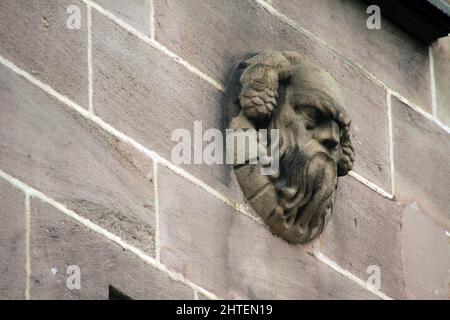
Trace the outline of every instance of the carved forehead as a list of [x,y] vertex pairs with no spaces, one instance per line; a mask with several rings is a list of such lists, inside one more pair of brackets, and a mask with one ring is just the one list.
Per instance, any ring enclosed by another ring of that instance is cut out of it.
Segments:
[[344,126],[349,125],[350,119],[344,109],[344,102],[340,88],[333,76],[326,71],[311,63],[303,63],[300,65],[292,67],[292,76],[290,84],[292,94],[292,98],[294,103],[314,106],[321,109],[326,115],[335,120]]

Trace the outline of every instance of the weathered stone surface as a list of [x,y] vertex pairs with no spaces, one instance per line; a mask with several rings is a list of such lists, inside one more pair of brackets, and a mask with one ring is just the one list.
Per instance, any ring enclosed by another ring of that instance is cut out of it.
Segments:
[[292,19],[302,27],[308,30],[344,55],[363,67],[389,86],[428,111],[431,111],[431,100],[428,46],[411,36],[383,15],[381,19],[381,29],[377,30],[367,29],[366,22],[370,15],[365,12],[368,6],[364,1],[356,0],[321,0],[315,1],[301,0],[297,1],[283,0],[273,0],[272,4],[279,11]]
[[423,214],[416,203],[410,203],[404,210],[404,219],[402,231],[402,243],[405,273],[406,287],[409,298],[418,299],[450,299],[450,237],[445,234],[445,230],[432,221],[427,215]]
[[403,103],[393,97],[392,107],[393,119],[395,182],[395,195],[402,204],[417,202],[420,210],[431,217],[439,224],[448,230],[450,229],[450,170],[448,159],[450,159],[450,146],[449,142],[450,134]]
[[437,116],[442,122],[448,126],[450,126],[450,92],[449,88],[450,78],[450,36],[439,39],[432,47],[432,51],[434,63],[435,86],[436,92],[436,106]]
[[95,0],[95,2],[116,15],[144,34],[149,35],[150,33],[150,5],[151,1],[147,0],[129,0],[125,1],[121,0]]
[[91,122],[47,95],[44,91],[2,66],[0,72],[0,152],[0,165],[1,169],[63,204],[151,254],[153,253],[154,216],[153,211],[153,186],[151,181],[153,172],[151,160],[138,153],[134,149],[108,134]]
[[[225,82],[236,62],[250,54],[268,50],[294,50],[330,72],[337,80],[342,89],[347,111],[352,119],[353,140],[356,151],[355,171],[374,182],[385,190],[390,191],[388,146],[387,109],[385,92],[349,65],[342,62],[331,53],[270,14],[253,1],[178,1],[167,0],[163,1],[155,1],[155,17],[157,22],[156,39],[186,60],[217,79]],[[203,19],[198,19],[198,12],[203,12]]]
[[159,174],[161,255],[162,262],[172,269],[183,274],[187,278],[223,298],[286,299],[312,299],[316,298],[331,299],[356,298],[361,299],[372,299],[376,297],[308,254],[300,247],[291,245],[271,234],[267,229],[241,214],[166,168],[159,168]]
[[[88,104],[87,38],[86,15],[86,7],[82,1],[76,0],[47,1],[31,0],[20,0],[16,1],[0,1],[0,55],[16,64],[42,81],[86,108]],[[68,29],[67,21],[71,15],[66,11],[73,4],[80,9],[80,29]]]
[[25,289],[25,206],[25,197],[24,193],[16,189],[10,184],[0,178],[0,300],[7,299],[24,299]]
[[380,290],[393,298],[405,298],[404,282],[402,273],[401,238],[400,232],[401,224],[401,209],[400,205],[381,196],[354,179],[349,177],[339,179],[337,195],[334,204],[333,212],[330,221],[319,242],[320,251],[344,268],[365,281],[370,275],[366,269],[373,264],[380,268],[381,282]]
[[[211,85],[190,72],[184,67],[174,62],[171,58],[135,37],[100,14],[93,12],[93,57],[96,62],[94,66],[94,111],[104,120],[135,139],[148,148],[153,150],[170,160],[172,148],[177,145],[178,141],[171,141],[171,137],[175,129],[186,129],[191,133],[192,147],[194,143],[194,121],[202,121],[203,132],[211,128],[222,129],[222,94]],[[222,165],[186,164],[184,168],[215,188],[236,200],[242,200],[242,194],[230,167]]]
[[[66,215],[38,199],[32,199],[31,205],[30,236],[31,244],[30,253],[31,270],[30,289],[31,299],[108,299],[108,287],[111,285],[133,299],[193,299],[193,291],[182,283],[171,280],[167,275],[149,265],[135,255],[125,250],[116,244],[82,225]],[[67,274],[68,267],[75,265],[80,268],[80,289],[68,288],[67,282],[72,283],[69,278],[73,271],[69,270],[69,274]]]
[[198,293],[197,298],[198,296],[198,300],[210,300],[208,297],[201,293]]

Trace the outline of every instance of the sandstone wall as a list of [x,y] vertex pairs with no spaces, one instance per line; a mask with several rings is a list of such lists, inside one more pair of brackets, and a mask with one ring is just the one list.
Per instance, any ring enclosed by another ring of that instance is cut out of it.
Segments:
[[[134,299],[185,299],[246,298],[269,299],[362,299],[449,298],[450,260],[450,128],[449,79],[450,52],[448,38],[428,47],[383,17],[381,30],[366,29],[366,3],[358,0],[244,0],[69,0],[1,0],[0,4],[0,298],[29,299],[107,299],[111,285]],[[244,200],[234,174],[228,166],[192,165],[177,166],[170,161],[172,131],[180,127],[193,131],[194,121],[202,121],[204,129],[223,127],[223,99],[226,80],[235,62],[250,53],[269,49],[298,51],[333,74],[341,85],[351,118],[357,163],[350,175],[340,179],[337,202],[330,224],[317,242],[306,246],[292,246],[272,235]],[[81,269],[81,289],[68,288],[68,267],[76,265]],[[68,6],[76,6],[81,14],[80,29],[67,28]],[[369,265],[380,267],[381,287],[376,290],[367,283]]]

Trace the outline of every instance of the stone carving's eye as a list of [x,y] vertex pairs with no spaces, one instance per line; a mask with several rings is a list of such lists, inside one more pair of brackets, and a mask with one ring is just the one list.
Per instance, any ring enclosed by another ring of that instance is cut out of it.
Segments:
[[309,121],[311,125],[314,125],[322,120],[323,116],[321,112],[316,108],[312,106],[301,106],[298,108],[306,119],[307,120]]

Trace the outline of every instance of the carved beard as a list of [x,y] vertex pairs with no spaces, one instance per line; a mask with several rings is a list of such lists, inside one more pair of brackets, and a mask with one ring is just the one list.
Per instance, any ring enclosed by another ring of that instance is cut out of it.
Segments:
[[[310,241],[320,234],[326,225],[331,214],[331,209],[337,184],[337,176],[336,163],[327,154],[320,152],[309,158],[296,144],[295,147],[287,148],[280,156],[280,174],[273,182],[276,191],[278,195],[278,205],[274,212],[267,220],[270,227],[288,241],[295,243]],[[285,175],[285,173],[291,173],[291,175]]]

